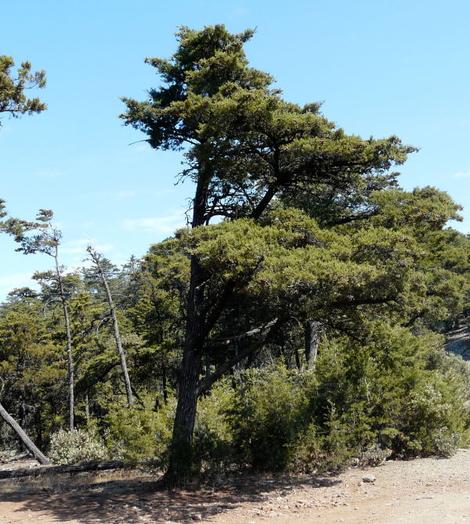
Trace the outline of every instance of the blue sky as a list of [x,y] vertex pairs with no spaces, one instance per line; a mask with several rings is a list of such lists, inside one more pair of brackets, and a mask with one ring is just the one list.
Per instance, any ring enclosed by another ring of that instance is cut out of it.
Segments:
[[[151,68],[142,62],[146,56],[169,56],[175,48],[174,32],[179,24],[197,28],[208,24],[225,23],[232,32],[255,26],[257,33],[246,49],[252,64],[273,74],[287,99],[297,102],[324,101],[323,112],[349,133],[379,137],[394,134],[421,149],[403,166],[401,184],[406,188],[431,184],[449,192],[466,209],[464,222],[456,226],[463,231],[470,231],[470,37],[468,33],[470,3],[465,0],[293,0],[289,2],[273,0],[182,0],[172,3],[150,0],[41,0],[26,0],[2,4],[1,54],[11,55],[18,61],[28,59],[47,72],[48,85],[41,95],[50,108],[44,114],[15,120],[4,120],[0,133],[0,197],[6,199],[11,214],[31,219],[38,208],[52,208],[64,233],[63,262],[72,267],[81,263],[86,245],[92,242],[116,263],[122,263],[132,254],[142,256],[150,244],[168,236],[178,226],[184,224],[184,212],[192,190],[190,183],[174,186],[181,161],[179,154],[153,151],[138,141],[144,137],[123,125],[117,117],[122,110],[121,96],[144,98],[147,89],[159,81]],[[0,300],[12,288],[28,284],[29,275],[35,270],[47,268],[51,261],[41,255],[25,256],[14,252],[15,244],[5,236],[1,240]]]

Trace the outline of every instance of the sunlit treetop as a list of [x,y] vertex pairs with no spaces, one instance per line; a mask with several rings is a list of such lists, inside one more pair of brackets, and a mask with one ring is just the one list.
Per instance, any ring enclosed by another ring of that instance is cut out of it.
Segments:
[[46,84],[46,77],[45,72],[41,70],[33,72],[31,63],[27,61],[22,62],[20,66],[15,70],[14,58],[0,54],[0,117],[6,114],[12,117],[18,117],[24,114],[40,113],[47,108],[46,104],[37,97],[28,97],[26,93],[29,90],[37,88],[42,89]]

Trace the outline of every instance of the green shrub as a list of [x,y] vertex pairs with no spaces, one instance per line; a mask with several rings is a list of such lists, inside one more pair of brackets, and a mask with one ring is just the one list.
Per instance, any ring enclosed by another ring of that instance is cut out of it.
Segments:
[[[470,415],[470,366],[460,359],[444,354],[441,336],[429,333],[414,335],[407,329],[374,322],[368,326],[366,343],[360,344],[344,337],[323,341],[315,371],[288,370],[283,364],[240,372],[216,384],[210,393],[199,400],[193,443],[193,458],[196,471],[222,471],[247,467],[268,471],[294,470],[308,472],[340,469],[348,464],[378,465],[390,456],[403,457],[434,455],[448,456],[459,446],[469,441]],[[175,403],[174,399],[156,410],[153,396],[144,397],[144,406],[111,408],[106,418],[105,440],[111,455],[135,462],[158,459],[163,464],[171,437]]]
[[390,450],[395,457],[406,457],[422,455],[448,455],[465,440],[469,419],[464,391],[465,375],[458,366],[450,364],[442,349],[442,338],[433,334],[413,335],[409,330],[380,324],[371,325],[369,344],[362,346],[343,340],[334,341],[325,346],[318,363],[319,390],[315,403],[315,418],[321,434],[325,432],[329,405],[334,406],[338,425],[348,431],[346,447],[359,457],[368,449]]
[[100,438],[93,432],[81,429],[76,429],[70,431],[60,430],[52,435],[51,439],[49,455],[50,459],[56,464],[74,464],[94,460],[102,460],[108,458],[107,450]]
[[429,333],[414,335],[407,329],[379,323],[369,324],[368,340],[366,344],[351,343],[351,339],[339,338],[323,342],[315,372],[290,370],[282,365],[244,371],[217,386],[210,395],[200,400],[195,435],[195,452],[200,465],[222,468],[250,466],[259,470],[280,471],[286,470],[309,471],[338,470],[352,462],[365,465],[378,465],[391,456],[404,457],[435,455],[448,456],[468,439],[470,420],[470,371],[466,364],[443,353],[441,336]]
[[281,365],[262,370],[249,370],[241,375],[235,396],[236,402],[228,414],[228,418],[233,438],[234,453],[239,463],[249,465],[259,470],[282,471],[290,465],[295,456],[295,446],[299,439],[299,434],[304,433],[312,420],[309,407],[314,389],[313,373],[301,373],[287,369]]
[[462,442],[465,430],[465,423],[464,412],[457,398],[453,396],[453,389],[438,374],[433,373],[426,382],[422,381],[411,391],[406,403],[403,403],[403,416],[401,422],[401,430],[400,437],[403,443],[404,454],[450,456]]
[[287,468],[293,471],[310,473],[314,472],[339,471],[345,467],[354,453],[349,446],[349,439],[347,428],[338,418],[334,408],[332,408],[325,428],[321,430],[314,420],[304,430],[300,432],[292,449],[289,463],[287,464]]
[[106,444],[112,456],[123,459],[129,462],[136,463],[152,460],[163,463],[165,459],[168,445],[170,441],[174,414],[174,402],[163,404],[157,411],[152,406],[153,400],[149,398],[145,401],[145,407],[137,406],[129,408],[124,406],[113,408],[106,417]]
[[14,460],[17,455],[18,455],[18,451],[15,449],[4,449],[0,448],[0,464],[10,462],[8,461]]
[[233,462],[233,435],[228,418],[228,414],[236,402],[235,391],[228,381],[224,380],[214,386],[210,394],[201,398],[198,403],[196,422],[193,441],[195,466],[198,470],[206,470],[219,471],[230,467]]

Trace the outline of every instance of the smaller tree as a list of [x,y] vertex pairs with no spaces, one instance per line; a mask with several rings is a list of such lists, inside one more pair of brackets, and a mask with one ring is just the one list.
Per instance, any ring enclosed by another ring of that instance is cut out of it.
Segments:
[[69,309],[68,302],[68,295],[64,281],[64,269],[59,262],[59,248],[62,235],[60,231],[51,224],[53,216],[52,211],[41,209],[37,216],[37,223],[39,227],[35,229],[34,233],[28,235],[26,230],[21,231],[21,224],[12,224],[18,226],[20,229],[9,231],[15,233],[16,240],[21,246],[16,250],[28,254],[43,253],[53,258],[54,262],[54,271],[43,273],[37,275],[38,280],[47,280],[52,281],[55,285],[56,291],[61,303],[65,327],[66,340],[67,370],[69,394],[69,429],[73,430],[75,425],[74,418],[74,370],[73,347]]
[[109,261],[106,259],[91,246],[88,246],[87,250],[94,265],[96,270],[96,274],[103,287],[104,288],[113,324],[113,332],[116,345],[116,349],[119,356],[123,376],[125,384],[128,404],[130,406],[134,405],[134,400],[128,368],[126,355],[123,346],[115,305],[109,283],[109,271],[112,267]]

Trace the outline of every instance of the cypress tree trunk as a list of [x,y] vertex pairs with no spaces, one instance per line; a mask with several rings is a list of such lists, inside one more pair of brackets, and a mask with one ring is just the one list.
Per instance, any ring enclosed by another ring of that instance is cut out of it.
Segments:
[[[193,476],[192,445],[197,406],[199,378],[202,364],[202,347],[204,343],[204,334],[205,320],[203,311],[205,306],[204,287],[207,272],[200,266],[196,256],[191,256],[191,263],[190,286],[188,300],[185,341],[183,351],[183,357],[180,369],[177,407],[174,424],[168,469],[161,482],[168,487],[183,485]],[[207,191],[211,175],[206,163],[201,170],[195,194],[192,225],[193,228],[204,224],[207,199]]]
[[175,487],[179,485],[183,485],[194,476],[193,465],[193,453],[192,444],[196,415],[198,392],[197,394],[199,376],[200,362],[200,356],[194,351],[185,351],[182,364],[177,409],[174,424],[170,456],[169,467],[164,479],[165,483],[168,487]]
[[[186,323],[186,331],[182,362],[180,370],[177,408],[173,430],[168,469],[161,481],[162,486],[170,487],[183,486],[195,473],[193,469],[192,453],[193,435],[195,425],[199,386],[205,340],[211,329],[211,325],[207,325],[206,312],[210,310],[211,304],[207,304],[204,289],[204,285],[208,277],[207,273],[200,265],[196,257],[192,256]],[[211,169],[210,154],[204,151],[205,145],[201,143],[199,149],[199,174],[194,201],[192,227],[198,227],[206,224],[206,218],[209,185],[213,174]],[[277,190],[276,185],[269,189],[256,207],[252,214],[252,218],[258,219],[269,204]]]
[[26,434],[21,427],[6,410],[0,402],[0,415],[7,424],[13,429],[24,445],[42,465],[47,465],[52,463],[49,460],[35,445]]
[[88,393],[86,393],[85,398],[85,415],[87,423],[87,425],[90,421],[90,410],[89,397]]
[[200,285],[204,278],[204,271],[193,256],[191,263],[191,280],[185,342],[179,380],[178,399],[176,414],[174,423],[170,455],[169,468],[163,480],[168,487],[173,487],[184,484],[193,476],[192,463],[192,444],[198,397],[198,388],[202,362],[202,356],[200,335],[203,328],[203,321],[201,313],[204,298]]
[[295,347],[294,351],[296,366],[299,371],[301,370],[302,366],[301,367],[301,362],[299,352],[297,347]]

